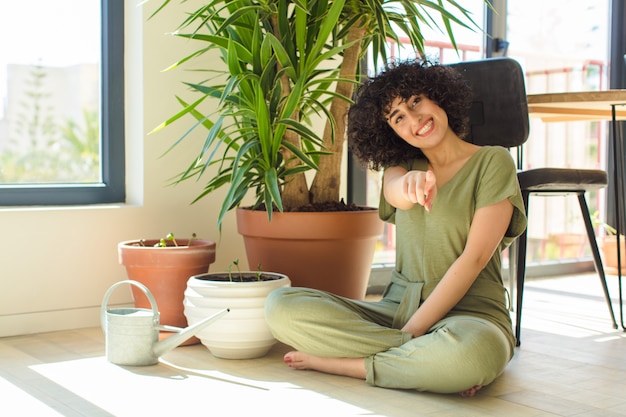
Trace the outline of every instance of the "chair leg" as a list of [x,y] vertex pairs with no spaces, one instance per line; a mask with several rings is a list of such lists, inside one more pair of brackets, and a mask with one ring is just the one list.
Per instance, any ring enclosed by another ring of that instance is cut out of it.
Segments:
[[516,238],[511,244],[509,248],[509,266],[508,270],[509,288],[509,311],[511,312],[515,311],[515,307],[513,302],[513,298],[516,293],[515,285],[516,281],[517,261],[517,247],[518,243]]
[[[516,346],[520,347],[521,341],[521,320],[523,296],[525,274],[526,262],[527,240],[527,232],[528,228],[526,228],[522,234],[518,238],[516,242],[516,283],[516,317],[515,330]],[[522,196],[527,216],[528,218],[529,197],[529,193],[525,191],[522,191]]]
[[618,328],[614,313],[611,299],[609,293],[606,278],[597,243],[595,235],[584,193],[578,193],[578,198],[585,226],[593,257],[595,268],[600,280],[614,328]]

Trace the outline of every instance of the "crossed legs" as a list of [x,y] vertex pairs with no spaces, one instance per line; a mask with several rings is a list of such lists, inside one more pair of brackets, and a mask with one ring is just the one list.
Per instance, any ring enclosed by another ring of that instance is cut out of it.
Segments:
[[389,327],[396,307],[389,303],[368,303],[349,300],[314,290],[293,288],[279,290],[268,298],[267,309],[267,320],[278,339],[298,349],[285,355],[284,360],[290,367],[301,370],[308,369],[367,380],[369,384],[383,387],[447,393],[457,392],[463,396],[472,396],[483,386],[493,381],[502,371],[510,358],[509,343],[499,329],[485,320],[464,316],[451,317],[443,320],[426,335],[413,339],[407,334]]

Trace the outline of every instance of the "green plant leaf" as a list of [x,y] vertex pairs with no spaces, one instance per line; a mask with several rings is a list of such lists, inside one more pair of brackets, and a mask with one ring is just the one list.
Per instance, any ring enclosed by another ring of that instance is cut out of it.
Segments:
[[[198,41],[202,41],[210,44],[210,46],[198,50],[167,68],[168,70],[179,66],[183,63],[204,53],[211,49],[218,48],[226,50],[232,47],[236,52],[237,56],[244,62],[252,62],[253,57],[249,50],[245,46],[229,37],[210,34],[190,34],[176,33],[175,36],[191,39]],[[228,44],[233,41],[233,46]]]
[[156,132],[171,124],[185,115],[189,113],[194,109],[202,102],[206,99],[207,96],[203,96],[190,105],[184,108],[173,116],[169,118],[158,126],[152,130],[147,134],[151,134]]
[[[275,203],[279,210],[279,211],[283,211],[280,189],[278,183],[278,178],[277,174],[276,169],[272,167],[265,172],[265,184],[270,196],[271,196],[271,201]],[[268,205],[266,200],[266,207],[271,208],[272,204]]]
[[318,41],[316,43],[311,49],[307,57],[304,58],[307,60],[317,58],[321,53],[332,31],[337,25],[345,4],[345,0],[334,0],[331,6],[319,29],[319,34],[317,37]]

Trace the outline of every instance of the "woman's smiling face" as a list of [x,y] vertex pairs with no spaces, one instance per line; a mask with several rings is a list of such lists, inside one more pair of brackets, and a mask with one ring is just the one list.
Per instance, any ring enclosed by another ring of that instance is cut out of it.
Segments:
[[430,147],[439,143],[448,130],[448,119],[444,110],[431,100],[421,95],[415,95],[406,100],[400,97],[395,99],[391,104],[389,112],[386,117],[388,123],[398,136],[411,145],[419,148]]

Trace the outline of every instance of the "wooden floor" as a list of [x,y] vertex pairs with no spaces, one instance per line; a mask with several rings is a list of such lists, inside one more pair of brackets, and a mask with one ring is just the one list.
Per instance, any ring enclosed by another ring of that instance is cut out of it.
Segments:
[[[287,347],[279,344],[263,359],[237,361],[216,359],[201,345],[180,347],[164,355],[158,365],[144,367],[122,367],[106,362],[102,330],[95,328],[4,338],[0,338],[0,416],[169,416],[191,413],[204,416],[313,416],[317,417],[376,416],[596,416],[626,416],[626,333],[611,327],[607,309],[595,275],[528,280],[526,288],[522,340],[522,345],[502,376],[472,398],[376,388],[357,380],[312,372],[292,370],[283,365],[281,358]],[[616,277],[609,276],[611,289],[618,318]]]

